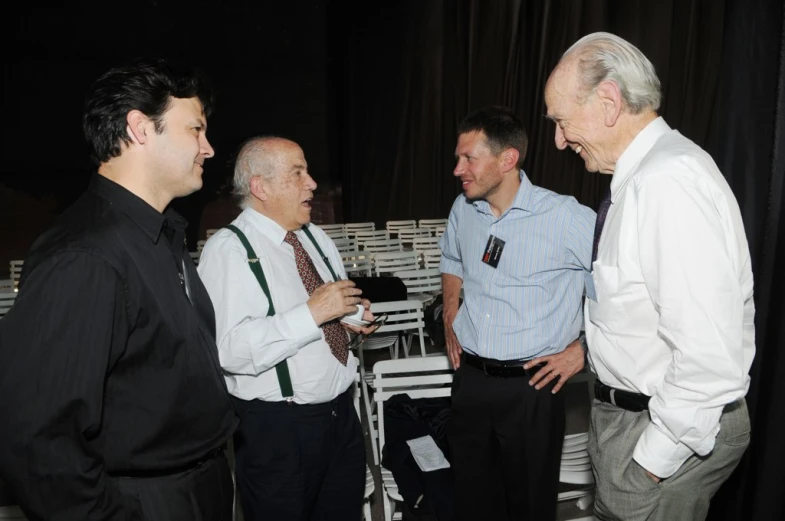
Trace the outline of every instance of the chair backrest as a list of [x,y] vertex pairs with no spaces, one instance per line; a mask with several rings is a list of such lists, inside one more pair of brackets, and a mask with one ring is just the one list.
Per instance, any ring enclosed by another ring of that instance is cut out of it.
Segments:
[[363,249],[371,253],[377,253],[397,251],[403,251],[403,246],[400,240],[396,239],[384,239],[380,240],[374,240],[363,242]]
[[203,250],[206,243],[206,240],[201,240],[197,241],[197,251],[201,253],[202,249]]
[[441,237],[444,233],[446,229],[446,226],[439,226],[435,228],[434,229],[434,235],[437,237]]
[[418,225],[421,228],[435,228],[441,226],[446,227],[447,223],[448,223],[448,219],[442,218],[444,219],[420,219]]
[[453,371],[450,362],[446,356],[441,355],[427,358],[409,358],[381,361],[374,364],[373,369],[374,381],[373,379],[374,400],[378,405],[378,430],[379,442],[377,446],[380,458],[385,443],[384,424],[384,405],[389,398],[397,394],[407,394],[411,399],[450,396],[453,377]]
[[348,251],[340,252],[344,268],[347,274],[348,275],[360,273],[370,277],[372,274],[372,261],[369,254],[365,252],[356,250],[352,250]]
[[418,294],[442,291],[442,279],[439,269],[419,269],[417,270],[411,270],[394,272],[394,276],[400,278],[406,286],[408,294]]
[[431,230],[427,228],[408,228],[398,230],[398,238],[404,243],[413,243],[414,238],[423,237],[431,237]]
[[0,293],[0,318],[2,318],[11,308],[15,301],[17,294],[16,292],[9,292],[5,293]]
[[208,239],[217,232],[220,230],[218,229],[207,229],[206,232],[206,239]]
[[18,286],[24,262],[23,260],[13,260],[9,262],[10,268],[10,276],[12,280],[14,285],[14,289],[18,289]]
[[439,248],[439,237],[429,236],[427,237],[417,237],[412,240],[413,249],[421,254],[425,251],[431,249]]
[[424,314],[422,301],[417,300],[401,300],[403,301],[371,302],[371,312],[375,314],[384,314],[388,315],[385,323],[377,329],[376,333],[380,334],[391,333],[412,332],[411,333],[417,332],[420,347],[423,357],[425,356],[424,329]]
[[339,252],[345,252],[354,250],[358,250],[357,244],[355,239],[343,238],[334,238],[333,241],[335,245]]
[[389,233],[385,230],[367,230],[365,231],[358,231],[354,233],[354,237],[357,241],[358,247],[362,249],[365,243],[370,241],[385,240],[389,240]]
[[419,268],[419,259],[417,253],[413,251],[405,251],[401,252],[396,252],[374,253],[373,259],[375,274],[380,275],[383,273],[392,273],[399,271],[414,270]]
[[346,223],[344,226],[347,233],[350,238],[355,236],[356,232],[361,231],[375,231],[375,223],[371,222],[363,222],[361,223]]
[[318,227],[322,229],[324,232],[340,230],[341,231],[345,230],[345,225],[341,223],[337,223],[339,224],[319,224]]
[[438,268],[441,260],[442,253],[441,249],[437,248],[423,251],[422,256],[423,264],[425,269]]
[[194,264],[198,266],[199,260],[201,255],[201,251],[196,251],[198,252],[189,252],[189,254],[193,260]]
[[416,220],[399,220],[397,221],[386,221],[386,229],[390,234],[397,233],[397,231],[403,228],[416,228]]

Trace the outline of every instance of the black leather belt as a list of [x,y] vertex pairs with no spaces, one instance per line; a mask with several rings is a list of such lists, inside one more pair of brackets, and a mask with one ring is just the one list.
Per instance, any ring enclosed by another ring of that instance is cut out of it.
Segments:
[[134,479],[153,478],[170,476],[178,474],[198,468],[219,455],[226,449],[223,445],[210,451],[201,458],[178,467],[165,469],[137,470],[122,471],[117,473],[110,473],[111,476],[117,478],[130,478]]
[[488,376],[501,377],[531,377],[541,368],[545,365],[541,363],[528,369],[524,369],[523,366],[528,360],[505,361],[483,358],[464,351],[463,355],[463,359],[466,364],[482,371]]
[[640,412],[648,409],[649,396],[642,394],[625,391],[613,388],[603,383],[599,380],[595,380],[595,397],[599,400],[616,406],[632,412]]

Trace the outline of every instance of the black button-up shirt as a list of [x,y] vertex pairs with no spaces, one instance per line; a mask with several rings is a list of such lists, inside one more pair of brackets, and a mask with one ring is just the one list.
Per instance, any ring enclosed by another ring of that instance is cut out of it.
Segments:
[[236,428],[235,413],[222,376],[215,343],[214,309],[184,244],[185,221],[171,209],[162,214],[116,183],[96,174],[85,194],[59,218],[56,224],[35,242],[26,260],[16,304],[0,322],[0,474],[13,488],[19,502],[44,519],[56,520],[127,519],[129,507],[106,476],[163,471],[185,467],[224,444]]

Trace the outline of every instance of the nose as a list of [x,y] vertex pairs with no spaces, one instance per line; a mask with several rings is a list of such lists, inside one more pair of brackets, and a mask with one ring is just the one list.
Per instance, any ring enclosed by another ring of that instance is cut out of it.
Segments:
[[568,146],[561,126],[557,123],[555,133],[555,143],[556,147],[560,150],[564,150]]
[[465,172],[465,164],[463,159],[462,158],[457,160],[457,162],[455,167],[453,173],[454,176],[459,177]]
[[210,144],[205,135],[203,135],[200,141],[200,153],[207,158],[211,158],[215,155],[213,147]]
[[316,190],[317,186],[318,186],[314,179],[309,175],[311,174],[305,174],[306,176],[305,188],[312,191]]

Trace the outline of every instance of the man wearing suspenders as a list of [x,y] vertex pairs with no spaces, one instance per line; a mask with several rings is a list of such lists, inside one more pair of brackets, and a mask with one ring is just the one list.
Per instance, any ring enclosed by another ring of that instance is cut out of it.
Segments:
[[216,309],[218,355],[242,422],[235,437],[237,483],[246,520],[360,519],[365,481],[365,449],[360,422],[352,405],[351,388],[357,371],[356,361],[348,352],[347,328],[368,334],[372,329],[340,325],[340,317],[357,311],[356,305],[362,303],[366,309],[364,319],[372,319],[368,301],[359,299],[361,292],[346,276],[339,253],[331,240],[317,226],[310,226],[310,204],[316,184],[309,174],[302,149],[293,142],[279,137],[251,138],[240,150],[235,167],[234,189],[243,211],[237,219],[207,240],[198,269]]

